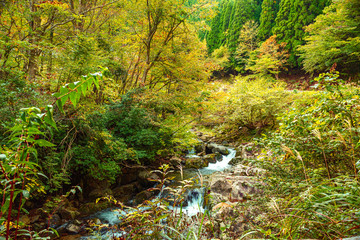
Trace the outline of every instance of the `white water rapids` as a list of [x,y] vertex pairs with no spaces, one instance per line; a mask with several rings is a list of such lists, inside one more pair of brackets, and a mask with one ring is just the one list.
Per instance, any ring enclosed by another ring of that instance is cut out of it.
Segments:
[[[186,198],[187,204],[185,207],[174,207],[176,208],[168,207],[172,209],[177,212],[181,212],[191,217],[196,215],[200,212],[204,212],[205,210],[203,202],[204,202],[204,198],[205,188],[196,188],[189,191]],[[134,211],[130,209],[123,210],[119,209],[106,209],[91,216],[94,218],[98,218],[102,223],[106,223],[110,225],[113,225],[121,222],[121,219],[128,214]],[[208,175],[215,172],[222,171],[232,166],[228,164],[235,156],[237,152],[233,149],[228,149],[230,154],[222,156],[222,160],[215,163],[210,163],[207,167],[199,169],[200,175]],[[118,232],[117,233],[107,232],[106,236],[115,234],[119,236],[123,234]],[[82,237],[82,239],[88,239],[92,237]],[[195,157],[191,153],[187,156]],[[103,239],[107,238],[102,234]],[[160,192],[158,197],[162,197]],[[142,209],[146,211],[146,208]]]

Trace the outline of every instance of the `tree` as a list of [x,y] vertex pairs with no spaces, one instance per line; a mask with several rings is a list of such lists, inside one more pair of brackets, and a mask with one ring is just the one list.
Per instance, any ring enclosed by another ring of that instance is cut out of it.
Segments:
[[345,71],[352,72],[359,72],[358,67],[360,63],[360,2],[356,0],[335,0],[329,7],[325,8],[324,13],[316,18],[314,23],[306,27],[306,31],[311,35],[305,38],[307,44],[299,47],[300,55],[303,60],[304,68],[307,72],[324,71],[329,70],[334,63],[335,63]]
[[290,52],[289,63],[294,67],[300,66],[301,62],[296,56],[298,52],[297,47],[305,43],[304,39],[305,35],[303,28],[313,22],[316,16],[322,13],[323,8],[328,4],[328,0],[281,0],[279,11],[275,20],[275,26],[273,29],[273,34],[277,36],[277,40],[280,42],[286,42],[286,47]]
[[244,71],[245,67],[250,56],[250,53],[254,51],[258,46],[258,25],[254,20],[250,20],[245,23],[242,28],[240,32],[239,39],[239,43],[237,47],[236,51],[233,57],[236,63],[235,69],[238,71]]
[[218,9],[218,12],[211,22],[211,29],[206,38],[207,43],[208,53],[211,54],[215,49],[219,48],[222,44],[222,40],[224,37],[224,32],[225,26],[227,30],[226,23],[224,27],[223,21],[227,17],[224,17],[223,9],[225,4],[226,9],[229,5],[228,3],[227,6],[225,1],[220,4],[220,5]]
[[264,40],[268,38],[272,35],[272,30],[275,25],[275,20],[277,13],[279,9],[279,4],[280,0],[264,0],[261,6],[260,24],[259,29],[259,38],[260,40]]
[[239,36],[244,23],[250,20],[255,20],[256,1],[252,0],[236,0],[235,3],[232,14],[229,27],[229,35],[227,44],[228,44],[229,49],[232,54],[235,53],[237,47],[239,42]]
[[276,40],[276,36],[272,36],[262,43],[259,49],[253,52],[250,60],[250,64],[246,68],[256,73],[263,74],[271,74],[275,75],[276,79],[278,79],[278,75],[281,69],[286,70],[285,66],[288,58],[288,52],[285,48],[285,43],[278,44]]

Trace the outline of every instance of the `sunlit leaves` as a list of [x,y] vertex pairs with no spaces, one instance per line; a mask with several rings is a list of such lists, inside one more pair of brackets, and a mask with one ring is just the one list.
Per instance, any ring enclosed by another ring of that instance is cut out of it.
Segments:
[[324,10],[324,14],[317,17],[314,23],[308,26],[305,30],[311,35],[306,38],[306,45],[299,47],[305,70],[309,72],[329,70],[333,65],[335,63],[349,72],[358,72],[357,66],[359,65],[360,59],[360,42],[359,21],[360,9],[359,2],[355,0],[347,1],[342,0],[340,1],[336,1]]

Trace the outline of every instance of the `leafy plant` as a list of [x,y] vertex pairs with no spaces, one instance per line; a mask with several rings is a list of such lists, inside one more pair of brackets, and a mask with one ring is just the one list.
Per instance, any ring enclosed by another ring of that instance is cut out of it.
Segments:
[[[3,188],[1,192],[2,197],[0,217],[0,225],[3,226],[0,231],[8,240],[12,236],[17,237],[19,233],[18,230],[20,225],[19,221],[21,210],[26,211],[23,207],[26,200],[35,189],[44,192],[44,188],[41,184],[38,177],[40,175],[45,176],[41,173],[39,165],[36,163],[37,159],[37,148],[53,147],[56,146],[47,140],[47,131],[52,128],[56,130],[56,124],[53,117],[53,103],[43,108],[44,112],[39,108],[33,107],[21,109],[19,118],[16,121],[15,125],[10,129],[11,133],[10,137],[11,149],[7,150],[7,154],[1,154],[0,165],[1,184]],[[71,83],[61,88],[59,93],[53,95],[57,98],[54,102],[63,113],[63,107],[69,98],[73,105],[76,105],[82,95],[85,95],[89,90],[93,88],[92,84],[98,85],[98,76],[102,75],[97,73],[84,78],[82,82]],[[15,219],[12,218],[12,212],[17,211]],[[14,233],[10,230],[14,228]]]
[[267,127],[273,127],[277,125],[276,115],[282,112],[284,107],[289,104],[290,98],[289,92],[285,90],[284,85],[280,83],[275,83],[264,78],[249,79],[243,78],[238,78],[231,91],[230,96],[226,105],[228,117],[225,127],[230,131],[230,135],[237,134],[239,130],[246,128],[248,131],[252,131],[254,133],[258,132]]

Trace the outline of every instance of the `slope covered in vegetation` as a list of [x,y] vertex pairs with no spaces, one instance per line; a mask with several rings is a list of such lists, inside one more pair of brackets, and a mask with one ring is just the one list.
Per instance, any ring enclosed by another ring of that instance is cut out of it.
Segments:
[[[358,85],[360,65],[360,2],[356,0],[309,1],[287,0],[276,1],[244,0],[193,0],[189,1],[167,0],[146,0],[48,1],[0,1],[0,162],[1,190],[0,235],[12,240],[24,233],[24,238],[46,237],[55,215],[61,215],[64,221],[76,218],[81,205],[88,211],[91,204],[97,210],[110,205],[95,202],[96,198],[106,197],[117,203],[129,192],[143,200],[151,197],[141,190],[152,187],[142,169],[162,169],[160,184],[165,185],[170,163],[183,160],[184,153],[198,144],[197,133],[203,132],[240,149],[251,141],[251,158],[242,159],[241,165],[265,170],[263,175],[256,177],[263,195],[232,204],[225,203],[198,217],[196,221],[184,217],[168,224],[168,230],[162,231],[161,227],[170,210],[153,205],[148,212],[139,211],[127,218],[133,238],[148,234],[150,238],[162,238],[167,234],[187,239],[198,239],[216,236],[225,239],[244,237],[336,239],[359,234],[359,174],[360,94]],[[242,232],[234,232],[243,210],[256,208]],[[214,213],[230,206],[236,217],[222,218],[223,224],[216,227]],[[23,216],[30,212],[42,211],[37,220]],[[195,227],[191,235],[186,227],[190,220]],[[141,178],[141,184],[133,184],[133,178]],[[47,222],[35,222],[42,217]],[[186,194],[183,187],[179,193]]]

